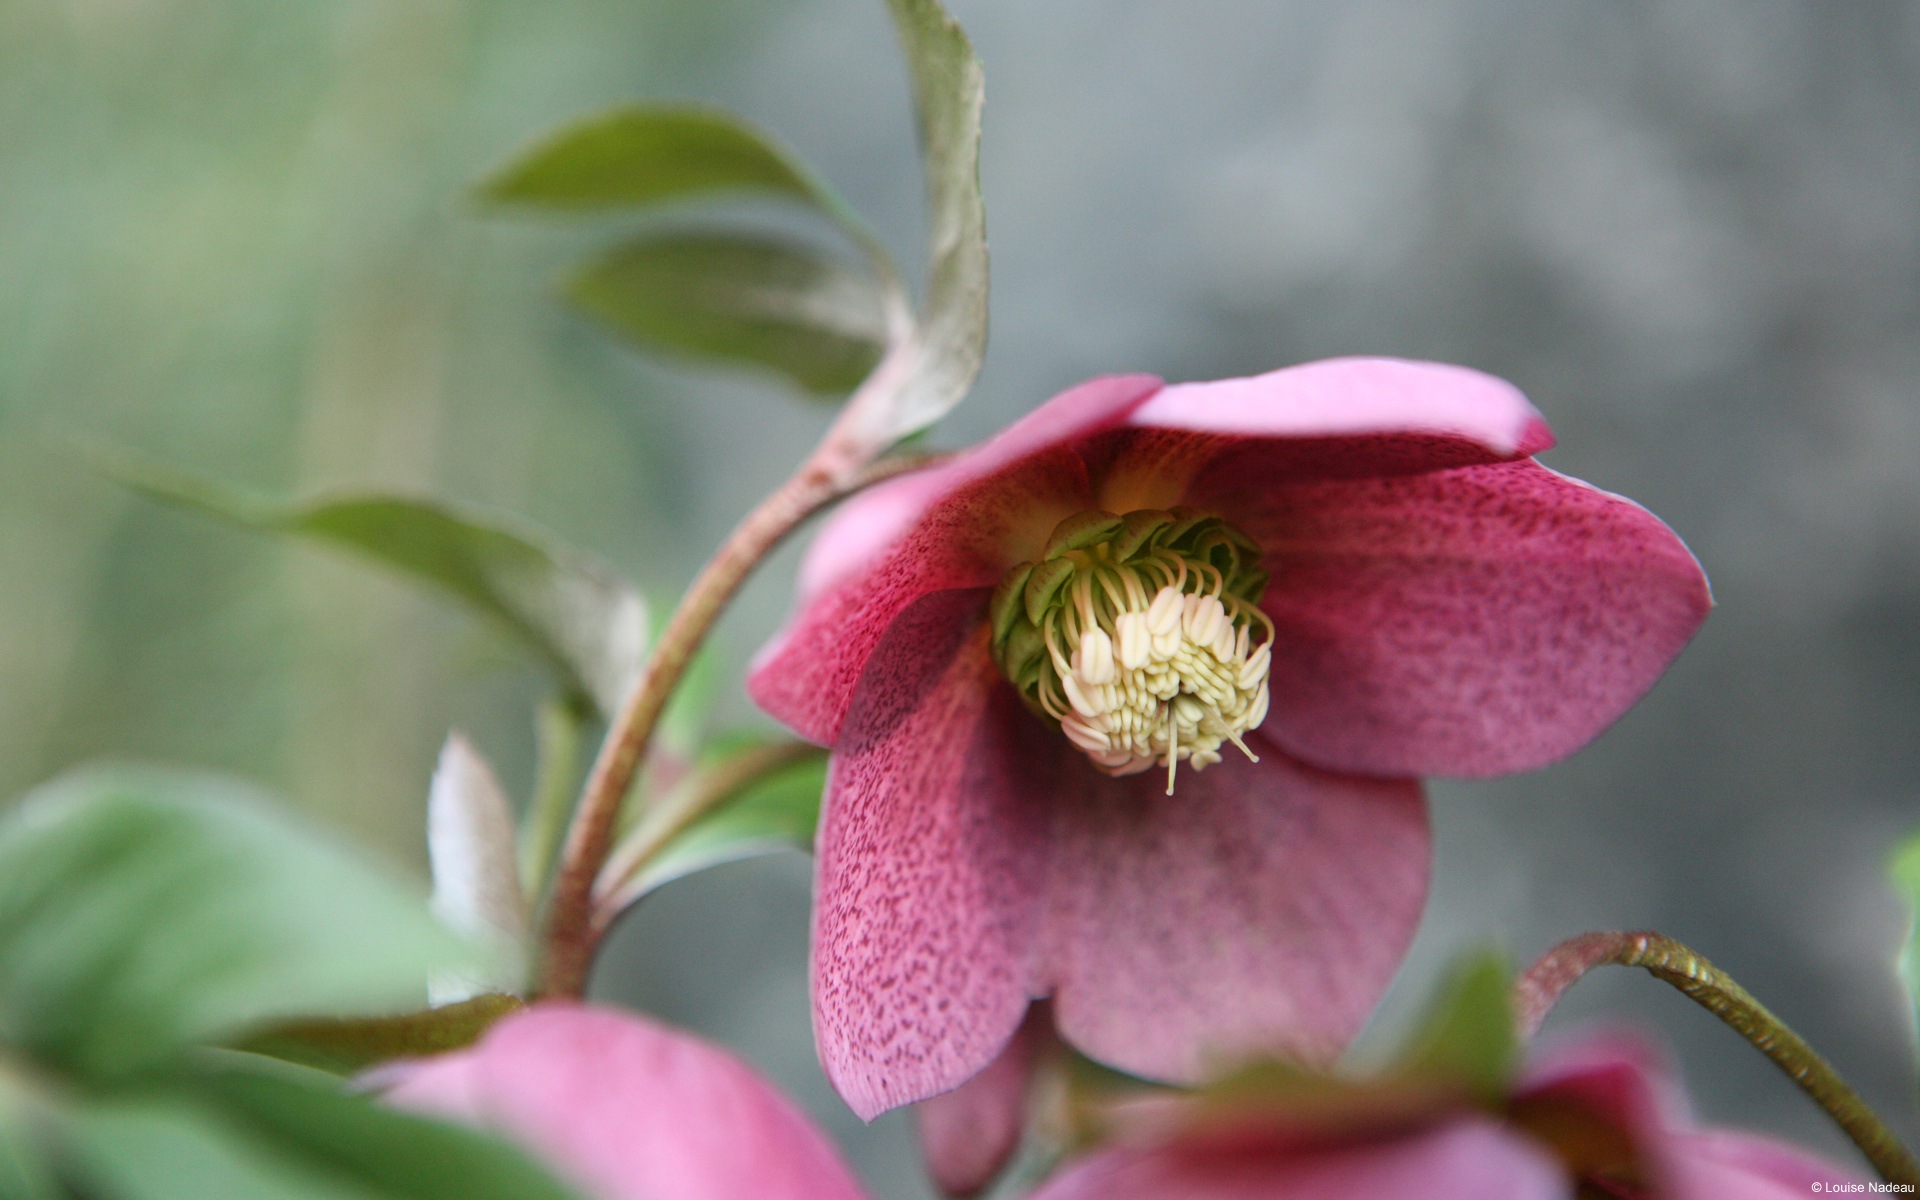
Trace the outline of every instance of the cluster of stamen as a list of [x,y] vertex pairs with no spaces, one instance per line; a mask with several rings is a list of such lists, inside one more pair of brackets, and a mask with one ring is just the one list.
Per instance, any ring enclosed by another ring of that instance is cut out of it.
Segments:
[[1257,604],[1267,576],[1258,568],[1259,548],[1217,516],[1190,509],[1079,513],[1058,526],[1039,560],[1016,567],[996,590],[992,604],[995,659],[1031,706],[1058,723],[1063,734],[1104,772],[1124,776],[1159,766],[1166,768],[1170,795],[1181,760],[1198,770],[1220,761],[1222,744],[1230,742],[1254,759],[1242,736],[1266,717],[1273,626]]

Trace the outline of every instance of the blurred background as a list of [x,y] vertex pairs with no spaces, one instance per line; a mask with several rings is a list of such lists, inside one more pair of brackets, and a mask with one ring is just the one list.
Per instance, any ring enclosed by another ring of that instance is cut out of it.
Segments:
[[[1049,0],[951,0],[988,68],[985,175],[994,271],[992,349],[978,390],[936,439],[964,445],[1085,375],[1126,370],[1208,379],[1357,351],[1467,362],[1520,383],[1558,429],[1551,465],[1647,503],[1687,538],[1713,577],[1720,608],[1648,701],[1572,762],[1522,779],[1434,786],[1439,859],[1435,906],[1381,1025],[1393,1029],[1453,951],[1492,939],[1521,959],[1590,927],[1658,927],[1713,957],[1821,1047],[1909,1136],[1918,1133],[1910,1029],[1888,963],[1905,921],[1882,881],[1886,848],[1920,821],[1920,8],[1899,1],[1615,3],[1569,0]],[[800,148],[910,262],[918,257],[920,198],[904,72],[879,0],[314,0],[8,0],[0,5],[0,782],[9,796],[81,760],[141,757],[234,771],[276,787],[298,808],[419,871],[425,782],[446,729],[465,728],[524,792],[539,679],[482,627],[353,561],[262,539],[131,497],[84,469],[76,447],[120,445],[200,473],[288,493],[361,485],[424,491],[526,516],[630,572],[663,607],[730,523],[785,472],[826,416],[760,381],[664,368],[625,352],[553,302],[556,274],[628,226],[488,218],[466,199],[465,186],[559,121],[628,98],[700,98],[731,106]],[[884,1196],[924,1195],[899,1115],[862,1128],[834,1100],[812,1060],[804,987],[807,863],[793,855],[723,869],[665,890],[619,930],[599,990],[729,1041],[825,1117]],[[1733,1036],[1648,977],[1613,971],[1577,988],[1560,1017],[1636,1018],[1663,1030],[1710,1116],[1841,1147],[1812,1106]],[[791,551],[767,569],[719,634],[734,671],[783,614]],[[735,695],[726,722],[756,721]]]

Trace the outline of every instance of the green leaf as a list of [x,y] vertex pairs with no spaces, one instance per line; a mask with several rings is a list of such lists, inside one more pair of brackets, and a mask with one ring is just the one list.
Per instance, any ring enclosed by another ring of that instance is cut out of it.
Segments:
[[871,423],[875,434],[890,443],[933,424],[963,399],[979,372],[987,340],[988,263],[984,202],[979,181],[979,154],[984,88],[983,71],[964,31],[936,0],[888,0],[912,74],[929,209],[930,253],[927,292],[921,310],[918,356],[910,384]]
[[0,1200],[61,1200],[62,1195],[52,1170],[30,1129],[8,1115],[0,1115]]
[[791,156],[768,139],[729,114],[698,106],[623,106],[575,122],[550,135],[480,186],[481,196],[496,203],[564,210],[596,210],[634,208],[727,194],[756,194],[800,202],[840,219],[846,206]]
[[1890,868],[1891,880],[1908,906],[1910,916],[1908,936],[1898,955],[1897,970],[1906,990],[1915,1015],[1916,1025],[1920,1025],[1920,836],[1914,836],[1902,843],[1895,853]]
[[65,1168],[88,1197],[103,1200],[578,1200],[577,1196],[520,1151],[477,1131],[393,1110],[330,1083],[234,1069],[205,1072],[173,1090],[87,1101],[75,1106],[61,1126]]
[[190,506],[252,528],[311,539],[354,550],[397,572],[432,585],[495,622],[548,665],[571,695],[607,714],[617,710],[648,646],[646,607],[638,592],[594,559],[431,500],[378,495],[347,496],[307,503],[284,502],[124,460],[107,466],[111,475],[156,498]]
[[386,1108],[338,1088],[269,1073],[233,1070],[210,1073],[200,1083],[207,1096],[242,1129],[289,1160],[324,1176],[351,1184],[355,1195],[410,1200],[575,1200],[575,1193],[561,1185],[523,1153],[491,1137],[457,1125]]
[[1511,973],[1503,956],[1488,951],[1462,961],[1408,1045],[1397,1065],[1399,1075],[1460,1083],[1482,1100],[1494,1101],[1504,1096],[1518,1062],[1520,1047],[1512,1000]]
[[170,1096],[101,1101],[85,1106],[70,1118],[64,1131],[69,1168],[84,1195],[101,1200],[353,1200],[371,1200],[371,1194],[341,1180],[328,1180],[280,1157],[189,1101]]
[[569,284],[568,297],[581,310],[639,345],[665,353],[769,369],[807,392],[826,397],[842,397],[865,378],[880,358],[887,338],[883,293],[872,275],[849,268],[798,244],[755,235],[668,233],[636,238],[590,266]]
[[367,1014],[418,1007],[431,969],[476,969],[465,949],[427,915],[424,898],[333,843],[278,816],[256,794],[229,782],[180,773],[122,770],[81,772],[43,787],[0,822],[0,1036],[42,1061],[96,1078],[138,1072],[192,1043],[232,1034],[264,1019],[295,1014]]
[[278,1022],[258,1030],[236,1044],[237,1049],[336,1074],[354,1074],[384,1061],[442,1053],[472,1044],[497,1021],[524,1008],[523,1002],[515,996],[490,993],[452,1004],[386,1017],[346,1018],[309,1018]]
[[812,851],[826,775],[826,757],[824,752],[756,777],[723,803],[670,840],[635,877],[630,889],[636,898],[676,879],[729,862],[788,849]]

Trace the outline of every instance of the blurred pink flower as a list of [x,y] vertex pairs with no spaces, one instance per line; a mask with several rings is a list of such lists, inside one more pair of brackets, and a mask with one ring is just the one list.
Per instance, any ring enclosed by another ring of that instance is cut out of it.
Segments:
[[1542,419],[1510,384],[1461,367],[1378,359],[1312,363],[1253,378],[1168,386],[1145,376],[1099,378],[1062,394],[977,449],[854,498],[820,532],[802,569],[798,614],[757,660],[748,688],[769,713],[835,751],[819,836],[813,957],[815,1026],[826,1071],[863,1117],[954,1088],[997,1057],[1033,999],[1050,996],[1060,1034],[1091,1057],[1150,1078],[1192,1080],[1211,1062],[1255,1049],[1324,1062],[1349,1041],[1396,970],[1423,906],[1431,850],[1419,775],[1487,776],[1544,766],[1588,742],[1643,694],[1696,630],[1711,603],[1702,571],[1678,538],[1645,509],[1533,463],[1552,439]]
[[1032,1200],[1377,1200],[1573,1200],[1577,1197],[1614,1197],[1623,1200],[1788,1200],[1861,1183],[1861,1177],[1781,1143],[1728,1131],[1698,1129],[1648,1053],[1632,1042],[1587,1043],[1527,1074],[1499,1105],[1501,1115],[1462,1104],[1417,1117],[1402,1109],[1388,1112],[1372,1127],[1290,1119],[1285,1108],[1230,1117],[1216,1111],[1183,1124],[1167,1119],[1191,1100],[1172,1100],[1141,1131],[1066,1167],[1033,1195]]
[[756,1072],[716,1046],[632,1014],[562,1002],[544,1002],[503,1020],[471,1048],[385,1068],[378,1077],[391,1085],[385,1097],[398,1106],[465,1121],[515,1140],[597,1200],[866,1200],[866,1195],[825,1135]]

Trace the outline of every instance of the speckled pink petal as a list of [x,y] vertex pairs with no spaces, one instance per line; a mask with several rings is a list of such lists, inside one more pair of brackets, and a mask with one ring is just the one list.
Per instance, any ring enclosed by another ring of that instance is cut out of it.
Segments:
[[871,658],[831,764],[819,838],[812,963],[815,1030],[823,1065],[842,1097],[863,1118],[955,1088],[993,1061],[1025,1015],[1050,810],[1044,782],[1057,751],[989,659],[985,625],[957,623],[953,614],[982,596],[948,593],[925,598],[901,615]]
[[1668,1142],[1677,1169],[1672,1200],[1785,1200],[1817,1194],[1865,1192],[1867,1176],[1841,1168],[1783,1144],[1755,1136],[1723,1132],[1674,1135]]
[[1096,1059],[1144,1077],[1189,1081],[1241,1054],[1266,1050],[1325,1064],[1343,1051],[1384,992],[1415,931],[1428,888],[1431,844],[1422,794],[1416,782],[1335,776],[1303,765],[1255,739],[1261,762],[1250,764],[1228,746],[1229,758],[1203,771],[1183,770],[1170,798],[1161,772],[1109,779],[1073,755],[1056,801],[1061,820],[1052,875],[1043,972],[1057,987],[1053,1015],[1063,1038]]
[[933,1182],[949,1197],[970,1197],[984,1190],[1000,1174],[1019,1147],[1024,1134],[1028,1109],[1028,1091],[1041,1056],[1055,1042],[1048,1005],[1041,1003],[1034,1006],[1004,1049],[984,1070],[954,1090],[932,1097],[913,1106],[923,1155]]
[[1034,1194],[1031,1200],[1572,1200],[1573,1192],[1565,1172],[1535,1145],[1480,1118],[1466,1118],[1433,1131],[1309,1151],[1249,1151],[1241,1154],[1183,1153],[1180,1147],[1107,1150],[1066,1168]]
[[1063,393],[989,441],[940,467],[895,481],[843,505],[817,537],[801,570],[800,609],[786,629],[759,652],[749,674],[747,689],[757,704],[807,738],[829,745],[837,737],[862,666],[897,613],[932,591],[995,585],[1010,566],[1035,555],[1057,522],[1090,504],[1084,464],[1071,447],[1080,439],[1115,425],[1160,385],[1147,375],[1099,378]]
[[914,472],[861,493],[841,504],[810,545],[800,571],[800,591],[803,600],[871,562],[939,499],[998,473],[1021,460],[1050,449],[1069,446],[1116,425],[1163,386],[1158,378],[1145,375],[1101,376],[1064,391],[984,443],[930,469]]
[[754,1071],[718,1047],[632,1014],[549,1001],[506,1019],[470,1049],[406,1065],[386,1075],[399,1080],[386,1095],[392,1104],[481,1124],[519,1141],[600,1200],[865,1200],[863,1191],[826,1137]]
[[1297,755],[1330,769],[1368,774],[1484,777],[1537,768],[1570,754],[1599,734],[1644,694],[1694,634],[1712,604],[1705,576],[1685,545],[1657,518],[1634,503],[1549,471],[1530,460],[1395,478],[1276,486],[1225,512],[1263,547],[1272,577],[1263,606],[1277,625],[1271,681],[1273,703],[1263,732]]
[[[1316,361],[1245,378],[1169,385],[1130,415],[1129,425],[1251,438],[1297,441],[1319,439],[1350,454],[1378,453],[1390,464],[1395,454],[1427,449],[1442,454],[1449,443],[1469,443],[1481,448],[1480,457],[1517,457],[1538,453],[1553,443],[1546,423],[1518,389],[1500,379],[1469,368],[1423,361],[1356,357]],[[1396,452],[1394,438],[1404,438],[1404,449]]]

